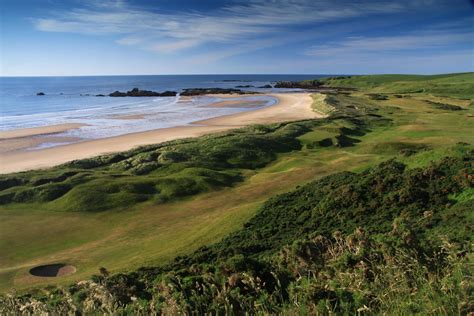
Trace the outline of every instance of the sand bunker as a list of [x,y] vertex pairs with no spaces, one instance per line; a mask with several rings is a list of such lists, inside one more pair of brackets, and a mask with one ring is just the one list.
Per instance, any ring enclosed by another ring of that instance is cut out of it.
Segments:
[[76,268],[74,266],[61,263],[56,264],[42,265],[33,268],[29,271],[31,275],[42,277],[57,277],[66,276],[72,274],[76,272]]

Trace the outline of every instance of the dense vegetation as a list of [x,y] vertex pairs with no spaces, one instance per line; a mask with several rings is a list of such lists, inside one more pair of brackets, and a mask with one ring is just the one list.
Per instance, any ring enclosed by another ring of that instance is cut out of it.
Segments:
[[157,203],[178,197],[194,194],[223,186],[228,186],[241,179],[240,169],[254,169],[265,165],[274,160],[277,153],[287,152],[301,147],[296,137],[308,131],[310,127],[321,122],[302,122],[267,126],[256,126],[229,133],[185,140],[175,141],[153,146],[144,147],[126,152],[76,161],[45,171],[34,171],[4,176],[0,176],[0,204],[19,203],[43,203],[44,207],[67,211],[100,211],[120,207],[124,207],[152,199]]
[[[301,142],[296,138],[319,126],[323,126],[329,122],[342,122],[341,127],[328,128],[332,133],[332,137],[322,139],[306,146],[319,147],[335,146],[340,147],[351,146],[358,141],[350,136],[363,134],[373,125],[388,124],[388,120],[371,113],[377,110],[369,107],[357,110],[341,107],[334,103],[340,110],[327,119],[265,125],[258,125],[219,134],[190,139],[173,141],[156,145],[141,147],[130,151],[74,161],[48,170],[32,171],[0,176],[0,204],[32,204],[39,208],[63,211],[85,211],[94,212],[126,207],[147,201],[159,203],[231,185],[241,180],[243,171],[263,167],[276,159],[277,154],[301,149]],[[345,127],[344,123],[352,128]]]
[[[407,170],[405,165],[392,160],[359,174],[345,172],[332,175],[306,185],[292,192],[278,196],[268,201],[254,218],[241,230],[213,246],[203,248],[189,256],[178,258],[167,267],[142,269],[135,273],[109,276],[105,269],[91,281],[80,282],[65,289],[52,290],[47,296],[4,297],[2,304],[7,310],[17,308],[36,313],[43,310],[88,312],[169,313],[240,312],[343,313],[354,314],[358,312],[413,313],[466,313],[473,310],[471,298],[473,289],[466,256],[471,249],[473,222],[472,218],[474,177],[473,171],[474,155],[470,152],[460,158],[446,158],[439,163],[423,169]],[[459,197],[468,194],[469,199]]]
[[[291,314],[468,314],[474,312],[474,286],[472,282],[472,248],[474,221],[474,153],[472,145],[472,101],[463,100],[472,90],[471,74],[431,76],[350,76],[327,79],[326,85],[353,87],[349,93],[327,94],[318,109],[331,114],[327,119],[250,127],[220,134],[144,147],[123,153],[77,161],[51,169],[0,176],[0,197],[7,214],[41,212],[68,214],[105,215],[100,219],[119,213],[132,216],[128,209],[144,204],[175,206],[174,210],[188,204],[182,197],[219,189],[215,195],[231,199],[235,187],[256,180],[250,176],[262,174],[264,185],[290,177],[297,188],[272,197],[258,207],[256,212],[220,241],[186,252],[165,264],[143,264],[133,272],[113,274],[106,268],[95,268],[98,274],[89,279],[64,286],[41,288],[0,296],[0,314],[16,312],[65,314],[66,312],[120,314],[236,313]],[[138,246],[131,239],[143,242],[152,236],[140,236],[137,232],[123,243]],[[437,89],[429,93],[415,91],[418,86]],[[143,221],[153,221],[151,212],[143,212]],[[196,227],[184,226],[180,234],[186,235]],[[258,181],[251,189],[262,195]],[[404,82],[413,82],[411,93]],[[159,245],[153,244],[147,251],[154,251]],[[231,210],[219,200],[225,211]],[[315,95],[315,105],[321,100]],[[156,228],[151,234],[161,234]]]

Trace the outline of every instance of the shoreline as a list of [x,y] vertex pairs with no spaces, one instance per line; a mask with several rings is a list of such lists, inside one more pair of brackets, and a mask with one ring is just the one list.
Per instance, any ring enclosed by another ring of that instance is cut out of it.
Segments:
[[77,129],[84,126],[87,126],[87,124],[75,123],[67,123],[63,124],[51,125],[37,127],[25,128],[18,129],[5,131],[0,131],[0,140],[22,138],[27,137],[38,136],[42,136],[56,134],[68,131],[73,129]]
[[[19,150],[0,153],[0,173],[3,174],[52,167],[73,160],[88,158],[95,156],[128,150],[140,146],[159,143],[172,140],[200,136],[255,124],[264,124],[325,117],[321,113],[314,112],[311,107],[313,102],[310,93],[283,93],[281,94],[265,94],[277,98],[278,103],[264,108],[197,121],[187,125],[152,130],[99,139],[91,140],[49,148],[34,150]],[[40,128],[27,129],[8,132],[12,135],[24,135],[18,136],[26,140],[43,135]],[[49,134],[60,133],[56,130],[67,128],[78,128],[86,124],[62,124],[43,128]]]

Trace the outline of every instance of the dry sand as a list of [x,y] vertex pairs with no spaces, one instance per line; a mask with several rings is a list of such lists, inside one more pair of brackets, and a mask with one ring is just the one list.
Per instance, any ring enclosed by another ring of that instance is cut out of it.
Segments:
[[311,107],[313,100],[309,93],[292,93],[285,94],[270,94],[268,95],[274,97],[280,100],[278,104],[253,111],[223,116],[205,120],[194,122],[196,124],[210,126],[240,127],[253,124],[264,124],[277,122],[298,120],[323,117],[322,115],[313,111]]
[[[280,100],[277,104],[269,107],[236,114],[223,116],[207,120],[200,121],[187,126],[159,129],[145,132],[135,133],[113,137],[88,141],[39,150],[0,152],[0,173],[5,173],[44,168],[64,163],[72,160],[86,158],[108,153],[123,151],[142,145],[157,143],[182,138],[193,137],[253,124],[261,124],[315,118],[324,117],[311,109],[312,99],[310,93],[289,93],[287,94],[274,94],[270,95]],[[31,137],[31,135],[39,135],[47,133],[57,133],[60,128],[56,125],[42,128],[14,131],[5,133],[9,135],[23,135],[15,137]],[[77,128],[71,126],[72,124],[64,124],[63,128]]]

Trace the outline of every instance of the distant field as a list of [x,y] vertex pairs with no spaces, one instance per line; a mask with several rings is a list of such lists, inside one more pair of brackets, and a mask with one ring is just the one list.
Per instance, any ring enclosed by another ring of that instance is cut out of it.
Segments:
[[354,76],[347,78],[322,80],[327,86],[348,87],[353,87],[363,89],[368,92],[387,93],[429,94],[440,96],[445,96],[466,99],[474,99],[474,73],[464,73],[462,74],[448,74],[424,76],[422,75],[382,75],[360,76]]
[[[89,277],[103,267],[114,273],[134,270],[142,266],[163,265],[179,255],[188,254],[202,246],[211,244],[242,228],[268,198],[329,174],[345,170],[360,171],[392,158],[405,162],[411,168],[425,166],[447,155],[458,156],[471,149],[474,142],[474,88],[474,73],[457,75],[419,76],[386,75],[327,80],[326,85],[359,88],[349,95],[327,95],[323,103],[318,95],[315,99],[315,109],[326,112],[333,108],[338,110],[331,119],[265,127],[259,126],[216,137],[201,138],[196,141],[171,143],[165,148],[152,148],[123,154],[122,158],[113,155],[104,160],[89,160],[48,170],[1,176],[0,241],[0,266],[0,290],[5,292],[12,288],[21,290],[53,284],[66,284]],[[77,267],[77,273],[60,279],[43,279],[29,276],[28,271],[33,266],[52,262],[66,262]],[[350,116],[358,116],[367,122],[361,127],[351,121]],[[167,153],[158,161],[154,151]],[[70,171],[78,172],[63,179],[61,175]],[[262,143],[275,142],[267,148]],[[19,183],[11,187],[11,181]]]

